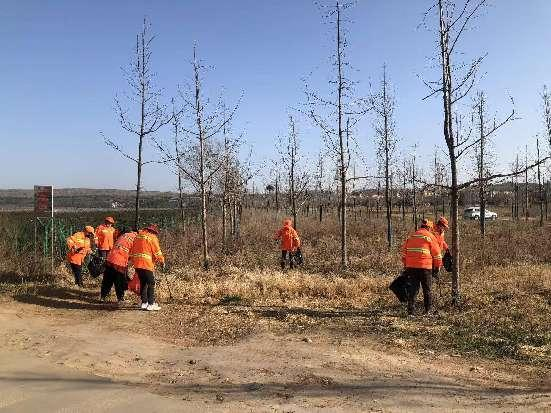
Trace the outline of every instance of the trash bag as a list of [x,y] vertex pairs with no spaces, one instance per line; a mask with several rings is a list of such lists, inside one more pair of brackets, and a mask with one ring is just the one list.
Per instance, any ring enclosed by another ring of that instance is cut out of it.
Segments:
[[141,286],[139,278],[137,274],[135,273],[133,277],[128,281],[127,286],[127,290],[132,292],[139,296],[140,296],[141,290]]
[[408,294],[408,290],[407,292],[409,282],[407,277],[404,271],[395,278],[389,286],[389,288],[396,296],[401,303],[407,302]]
[[296,251],[291,254],[291,261],[292,259],[295,266],[300,266],[302,265],[304,261],[302,253],[300,248],[297,248]]
[[448,272],[452,272],[453,258],[449,250],[447,250],[444,255],[443,260],[443,265],[445,269]]
[[90,259],[87,265],[88,271],[91,277],[96,278],[100,276],[105,270],[105,259],[100,255],[96,253],[92,253],[94,254],[91,254]]

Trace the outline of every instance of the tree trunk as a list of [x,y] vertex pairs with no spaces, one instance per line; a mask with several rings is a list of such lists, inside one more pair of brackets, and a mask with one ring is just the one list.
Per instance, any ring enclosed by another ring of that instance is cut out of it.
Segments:
[[[197,63],[194,61],[195,76],[195,98],[196,118],[199,141],[199,181],[201,201],[201,225],[202,245],[203,267],[206,271],[209,266],[207,230],[207,208],[205,170],[205,137],[202,125],[202,106],[200,100],[200,85],[198,67]],[[194,52],[194,59],[195,61],[195,50]]]
[[134,230],[138,232],[140,225],[140,206],[141,184],[142,162],[142,156],[143,136],[140,136],[139,141],[138,157],[137,170],[137,179],[136,190],[135,205],[134,226]]
[[178,181],[179,201],[179,205],[182,230],[184,234],[186,230],[185,217],[185,210],[183,193],[182,184],[182,180],[181,171],[179,167],[178,169]]
[[341,235],[341,267],[346,270],[348,262],[347,249],[347,224],[346,201],[346,173],[343,169],[341,172],[341,186],[340,213]]
[[200,146],[201,146],[200,153],[201,153],[200,168],[201,184],[200,182],[201,200],[201,223],[202,245],[203,267],[206,271],[209,267],[208,247],[207,232],[207,210],[206,193],[204,179],[203,149],[202,148],[203,144],[201,141]]
[[278,213],[280,209],[279,200],[279,174],[276,178],[275,185],[275,202],[276,210]]
[[528,220],[529,214],[529,208],[528,187],[528,166],[527,147],[526,149],[525,168],[526,168],[525,172],[524,199],[524,204],[525,222],[529,221]]
[[343,137],[343,114],[342,101],[344,85],[344,81],[342,71],[342,51],[340,21],[340,5],[337,1],[337,68],[338,72],[337,87],[338,128],[339,146],[340,185],[341,187],[340,211],[341,237],[341,268],[346,269],[348,264],[347,247],[347,225],[346,194],[347,165],[345,157],[345,145]]
[[401,205],[402,213],[402,221],[405,222],[406,210],[405,204],[406,202],[406,165],[404,165],[403,187],[402,196],[402,201]]
[[235,202],[233,199],[230,199],[229,202],[230,212],[229,210],[230,218],[230,223],[229,221],[230,228],[230,232],[233,238],[235,235],[235,218],[236,220],[235,214],[235,210],[234,206]]
[[225,195],[224,193],[222,200],[222,234],[223,248],[225,252],[227,248],[227,200]]
[[[548,218],[548,196],[549,186],[549,182],[548,180],[545,184],[544,182],[544,194],[545,212],[545,219],[547,222]],[[545,182],[545,179],[544,180]]]
[[415,230],[417,230],[418,226],[417,209],[417,201],[416,180],[416,174],[415,157],[413,158],[412,173],[412,180],[413,190],[412,197],[413,195],[412,202],[412,218]]
[[392,210],[390,190],[390,178],[388,168],[389,170],[388,163],[388,156],[387,160],[385,183],[385,193],[386,215],[387,237],[387,247],[390,252],[392,245]]
[[541,178],[540,157],[539,143],[539,139],[538,138],[536,142],[537,144],[537,158],[538,164],[537,168],[538,190],[538,200],[540,212],[540,219],[539,226],[543,228],[544,222],[544,218],[543,195],[543,190]]
[[460,258],[459,237],[458,212],[459,207],[458,202],[459,194],[457,186],[457,175],[455,158],[451,163],[452,186],[451,191],[451,209],[450,214],[451,216],[452,248],[453,263],[452,268],[452,299],[454,304],[457,304],[460,298],[460,281],[459,262]]
[[486,207],[485,188],[485,184],[483,180],[484,176],[485,137],[484,126],[484,96],[481,92],[479,96],[478,108],[479,122],[479,132],[480,134],[478,168],[479,166],[479,190],[480,224],[480,233],[483,238],[485,235],[485,227],[486,221],[485,217]]

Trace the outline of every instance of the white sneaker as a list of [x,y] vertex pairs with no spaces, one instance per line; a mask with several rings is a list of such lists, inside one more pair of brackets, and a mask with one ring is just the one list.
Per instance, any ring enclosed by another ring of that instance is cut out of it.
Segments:
[[148,310],[146,311],[159,311],[161,308],[158,304],[154,303],[155,304],[148,305],[146,309]]
[[147,310],[148,308],[148,303],[146,302],[144,303],[142,303],[140,307],[142,311],[143,310]]

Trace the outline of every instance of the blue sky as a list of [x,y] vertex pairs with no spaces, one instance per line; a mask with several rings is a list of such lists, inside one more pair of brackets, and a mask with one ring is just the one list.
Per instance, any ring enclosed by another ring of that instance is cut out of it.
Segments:
[[[328,61],[332,45],[330,27],[324,22],[320,11],[311,0],[237,1],[208,0],[196,1],[27,1],[3,0],[0,9],[0,82],[2,94],[0,101],[0,139],[2,143],[0,170],[2,188],[28,188],[36,184],[52,184],[57,187],[128,188],[135,186],[135,166],[104,145],[100,130],[131,150],[135,141],[120,130],[113,108],[113,97],[126,89],[121,70],[131,60],[133,44],[144,16],[148,16],[157,37],[153,46],[153,66],[168,100],[191,75],[190,65],[193,43],[197,41],[200,57],[214,68],[206,74],[206,87],[215,95],[223,87],[230,105],[243,91],[244,99],[234,123],[234,130],[243,131],[257,161],[262,162],[274,158],[277,136],[286,133],[288,114],[305,101],[302,78],[313,72],[314,87],[327,92]],[[418,26],[431,0],[360,0],[350,14],[349,52],[359,95],[367,95],[380,78],[382,65],[386,62],[397,100],[396,120],[401,152],[409,153],[414,142],[420,143],[420,153],[433,153],[435,145],[443,146],[440,100],[420,101],[427,91],[418,76],[429,79],[439,75],[429,62],[435,51],[435,34]],[[467,58],[488,52],[483,67],[484,76],[478,86],[487,91],[490,113],[505,115],[510,108],[509,95],[514,96],[516,109],[521,117],[495,138],[494,148],[500,165],[507,166],[517,150],[527,144],[533,147],[535,134],[543,132],[540,92],[544,83],[551,85],[551,28],[551,2],[547,0],[494,0],[462,43]],[[150,190],[173,190],[176,183],[171,171],[150,164],[144,171],[144,188]],[[299,116],[302,147],[313,160],[320,147],[319,131]],[[357,139],[370,168],[374,165],[373,131],[368,117],[357,130]],[[146,155],[153,158],[156,154],[149,148]],[[168,128],[160,135],[169,136]]]

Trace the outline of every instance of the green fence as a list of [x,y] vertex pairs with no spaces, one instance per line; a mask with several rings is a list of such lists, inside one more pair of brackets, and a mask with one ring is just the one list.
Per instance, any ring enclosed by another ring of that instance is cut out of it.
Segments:
[[[5,247],[16,255],[31,254],[51,258],[52,254],[52,229],[53,233],[53,249],[54,259],[58,262],[65,259],[67,252],[66,239],[75,232],[82,230],[85,225],[91,225],[95,227],[100,224],[106,215],[113,215],[117,221],[116,225],[117,229],[131,228],[133,223],[133,214],[130,210],[120,213],[112,211],[94,211],[79,213],[65,213],[59,214],[52,219],[48,217],[42,218],[34,218],[32,213],[22,212],[0,214],[0,238]],[[141,221],[144,225],[155,222],[161,229],[169,229],[177,227],[180,223],[178,210],[148,210],[141,213]],[[199,221],[199,215],[187,213],[186,224]]]

